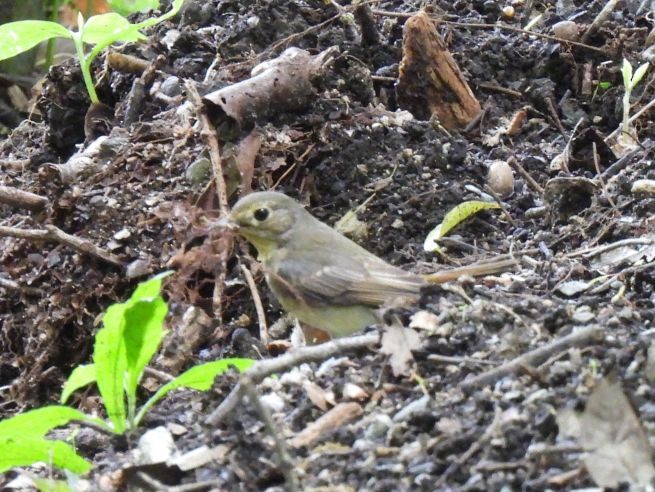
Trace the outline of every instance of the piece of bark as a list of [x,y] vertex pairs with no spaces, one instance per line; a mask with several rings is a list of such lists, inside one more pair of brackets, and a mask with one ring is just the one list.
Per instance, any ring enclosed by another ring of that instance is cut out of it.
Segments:
[[221,139],[232,140],[242,132],[278,113],[302,110],[311,101],[312,89],[312,79],[321,73],[334,56],[338,48],[332,47],[314,56],[304,50],[296,48],[288,48],[277,58],[262,63],[253,68],[250,78],[203,96],[203,103]]
[[405,23],[403,39],[403,57],[400,65],[398,82],[396,87],[398,103],[401,108],[408,110],[418,119],[429,120],[434,114],[442,126],[448,129],[464,128],[480,114],[481,107],[452,56],[439,36],[432,21],[425,12],[421,11]]

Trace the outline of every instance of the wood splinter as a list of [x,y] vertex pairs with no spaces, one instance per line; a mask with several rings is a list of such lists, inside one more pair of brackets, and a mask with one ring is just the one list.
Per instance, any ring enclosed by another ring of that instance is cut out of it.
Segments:
[[416,118],[427,120],[434,116],[445,129],[460,129],[465,127],[480,114],[481,107],[452,56],[439,36],[436,32],[433,22],[425,12],[421,11],[405,23],[403,39],[403,56],[399,70],[399,76],[396,88],[399,106],[411,112]]

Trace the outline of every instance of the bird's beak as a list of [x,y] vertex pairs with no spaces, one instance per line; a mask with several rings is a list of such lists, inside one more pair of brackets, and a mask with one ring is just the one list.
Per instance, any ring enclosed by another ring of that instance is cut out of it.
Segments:
[[223,217],[216,222],[212,224],[213,227],[218,228],[227,229],[233,231],[238,231],[239,227],[237,223],[231,219],[229,215]]

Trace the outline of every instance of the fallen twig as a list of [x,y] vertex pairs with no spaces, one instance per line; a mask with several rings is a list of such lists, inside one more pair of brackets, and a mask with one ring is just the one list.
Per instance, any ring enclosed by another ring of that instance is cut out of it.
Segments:
[[491,384],[500,379],[516,372],[523,367],[536,365],[549,358],[554,354],[572,347],[586,345],[591,342],[601,339],[604,334],[604,328],[598,325],[582,329],[561,338],[556,339],[549,343],[515,358],[500,366],[473,377],[467,379],[460,384],[460,388],[467,394],[476,388]]
[[254,406],[265,426],[267,432],[273,440],[278,459],[278,464],[284,474],[286,482],[286,489],[290,492],[294,492],[298,490],[296,477],[293,463],[287,449],[286,442],[277,430],[272,418],[269,410],[261,401],[255,385],[249,378],[245,377],[241,379],[244,391],[250,402]]
[[[263,360],[256,363],[242,375],[254,384],[273,374],[282,372],[306,362],[314,362],[324,360],[347,351],[353,351],[379,343],[380,339],[379,333],[374,333],[345,338],[337,339],[317,345],[295,349],[277,358]],[[226,417],[239,403],[243,395],[243,386],[240,382],[210,415],[207,419],[207,424],[216,425]]]
[[601,11],[595,18],[581,39],[582,43],[587,43],[591,37],[607,19],[611,13],[615,8],[619,0],[609,0],[605,5]]
[[[196,110],[198,119],[201,124],[201,134],[208,146],[219,204],[220,216],[225,218],[228,213],[228,197],[227,188],[223,171],[223,163],[216,131],[208,116],[204,105],[193,81],[187,81],[185,85],[189,96]],[[218,319],[222,321],[222,298],[226,275],[227,264],[229,252],[232,250],[233,236],[224,234],[223,237],[226,243],[220,250],[219,256],[220,264],[215,277],[212,303],[214,312]]]
[[4,226],[0,226],[0,236],[6,236],[24,239],[41,240],[58,242],[71,248],[81,253],[90,255],[109,263],[119,267],[124,267],[124,262],[114,255],[97,246],[90,241],[67,233],[55,226],[51,225],[46,225],[44,229],[26,229]]
[[518,161],[515,157],[511,156],[507,160],[508,164],[516,169],[524,178],[529,186],[540,195],[543,195],[544,191],[543,187],[536,182],[532,177]]
[[[601,53],[606,54],[604,49],[579,42],[572,41],[554,36],[527,30],[498,23],[499,24],[471,23],[449,21],[433,17],[432,19],[440,23],[455,27],[475,29],[497,29],[529,35],[553,41],[564,44],[574,45],[585,49]],[[402,18],[410,18],[418,12],[409,13],[393,12],[376,9],[372,9],[372,13],[375,15]]]
[[268,330],[264,308],[255,282],[251,272],[245,264],[241,264],[240,267],[245,278],[251,293],[257,314],[260,332],[260,339],[262,343],[267,344],[269,340]]
[[4,288],[18,291],[26,294],[33,295],[42,295],[43,291],[39,289],[22,285],[10,279],[5,279],[7,278],[0,277],[0,288]]
[[479,438],[471,444],[467,451],[462,454],[455,459],[441,475],[435,483],[435,488],[442,487],[447,483],[450,476],[454,473],[475,454],[482,449],[482,446],[496,434],[500,428],[501,418],[501,410],[496,406],[494,417],[492,421]]
[[47,205],[48,201],[46,197],[17,189],[12,187],[0,186],[0,203],[2,203],[15,207],[25,208],[31,210],[38,210],[42,209]]
[[297,448],[305,446],[310,447],[314,445],[326,432],[342,426],[346,423],[361,415],[363,412],[362,406],[355,402],[343,402],[338,404],[316,420],[312,422],[293,438],[289,441],[292,447]]

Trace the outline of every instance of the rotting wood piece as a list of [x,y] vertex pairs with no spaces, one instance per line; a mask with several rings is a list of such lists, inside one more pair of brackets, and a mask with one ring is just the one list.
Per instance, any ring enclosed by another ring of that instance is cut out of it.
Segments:
[[396,88],[399,106],[411,112],[417,119],[429,120],[433,115],[437,117],[441,125],[447,129],[464,128],[481,113],[481,107],[452,56],[437,33],[433,22],[425,12],[421,11],[406,21],[403,38],[403,57],[400,65],[398,82]]
[[241,131],[247,130],[257,122],[260,123],[276,113],[301,110],[310,102],[312,93],[312,79],[320,74],[333,58],[338,48],[332,47],[314,56],[304,50],[296,48],[288,48],[277,58],[262,63],[253,68],[250,78],[208,94],[202,98],[208,114],[222,140],[234,140]]

